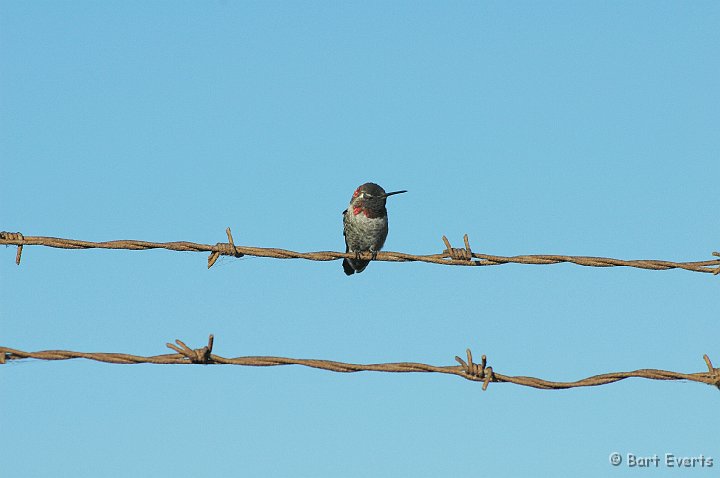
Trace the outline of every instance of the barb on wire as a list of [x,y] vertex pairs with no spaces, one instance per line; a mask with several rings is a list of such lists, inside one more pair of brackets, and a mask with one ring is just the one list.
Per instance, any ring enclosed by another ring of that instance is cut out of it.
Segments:
[[[465,248],[452,248],[446,236],[441,237],[446,247],[440,254],[418,255],[396,252],[378,252],[375,258],[370,252],[359,253],[360,259],[394,262],[405,262],[414,261],[446,265],[467,266],[488,266],[512,263],[541,265],[563,263],[570,263],[591,267],[615,267],[622,266],[653,270],[681,269],[690,271],[716,274],[720,273],[720,259],[690,262],[677,262],[658,260],[624,260],[609,258],[585,256],[547,255],[523,255],[508,257],[472,252],[467,234],[464,237]],[[248,256],[288,259],[303,259],[317,261],[330,261],[347,258],[354,259],[357,254],[327,251],[313,252],[298,252],[281,249],[244,246],[235,246],[230,228],[226,228],[228,243],[219,243],[212,245],[182,241],[161,243],[132,240],[123,240],[96,242],[40,236],[24,236],[20,233],[0,232],[0,245],[13,245],[18,247],[16,261],[19,266],[23,245],[35,245],[66,249],[88,249],[93,248],[134,250],[163,249],[175,251],[209,252],[208,268],[212,267],[220,255],[239,257]],[[720,257],[720,253],[712,252],[713,256]]]
[[250,356],[227,358],[212,353],[214,338],[211,334],[207,345],[193,350],[180,340],[175,341],[177,345],[168,343],[167,347],[177,352],[173,354],[149,356],[141,356],[119,353],[91,353],[60,350],[51,350],[35,352],[27,352],[6,347],[0,347],[0,365],[10,361],[28,359],[51,360],[65,360],[81,358],[101,362],[116,364],[182,364],[231,365],[263,367],[289,365],[298,365],[335,372],[347,373],[365,371],[400,373],[438,373],[455,375],[471,381],[484,383],[481,388],[485,391],[490,383],[508,383],[540,389],[553,390],[603,385],[630,378],[643,378],[653,380],[684,380],[712,385],[720,388],[720,369],[714,368],[708,356],[704,354],[703,358],[708,368],[708,372],[683,373],[653,369],[643,369],[627,372],[616,372],[597,375],[571,382],[563,382],[551,381],[533,377],[504,375],[494,372],[492,367],[488,366],[486,356],[482,355],[480,364],[474,363],[471,349],[466,350],[467,361],[456,356],[457,366],[436,366],[422,363],[408,362],[369,364],[356,364],[314,359],[301,359],[267,356]]

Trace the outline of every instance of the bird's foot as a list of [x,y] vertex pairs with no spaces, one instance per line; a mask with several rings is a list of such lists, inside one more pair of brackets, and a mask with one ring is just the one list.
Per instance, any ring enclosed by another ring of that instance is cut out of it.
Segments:
[[371,250],[371,258],[372,260],[376,260],[377,258],[378,251],[374,250]]

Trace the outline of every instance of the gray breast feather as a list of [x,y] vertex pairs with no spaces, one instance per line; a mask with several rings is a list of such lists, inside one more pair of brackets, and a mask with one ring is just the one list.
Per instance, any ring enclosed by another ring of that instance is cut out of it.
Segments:
[[343,218],[346,243],[350,252],[354,252],[369,251],[369,250],[378,251],[382,248],[388,233],[388,225],[387,216],[376,218],[369,218],[361,213],[356,215],[350,210],[345,213]]

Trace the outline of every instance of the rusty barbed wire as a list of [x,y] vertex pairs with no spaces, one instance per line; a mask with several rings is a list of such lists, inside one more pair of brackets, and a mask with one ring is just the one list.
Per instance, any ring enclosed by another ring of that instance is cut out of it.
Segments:
[[81,358],[101,362],[116,364],[177,364],[232,365],[262,367],[290,365],[298,365],[335,372],[348,373],[364,371],[399,373],[438,373],[455,375],[471,381],[482,382],[482,389],[486,390],[490,383],[508,383],[540,389],[553,390],[603,385],[630,378],[642,378],[654,380],[684,380],[712,385],[720,388],[720,368],[714,368],[707,354],[703,356],[708,372],[684,373],[653,369],[643,369],[627,372],[616,372],[597,375],[571,382],[560,382],[525,376],[509,376],[495,372],[492,367],[487,366],[487,357],[482,355],[480,364],[474,362],[471,350],[466,349],[466,361],[456,355],[455,360],[460,365],[450,366],[436,366],[422,363],[408,362],[369,364],[357,364],[315,359],[302,359],[268,356],[251,356],[227,358],[212,353],[214,336],[210,335],[207,345],[198,349],[192,349],[179,339],[173,344],[167,343],[166,346],[177,353],[171,354],[148,356],[140,356],[121,353],[92,353],[61,350],[51,350],[35,352],[28,352],[0,346],[0,365],[9,361],[29,359],[50,360],[67,360]]
[[[418,255],[396,252],[379,252],[374,260],[393,262],[422,262],[446,265],[469,266],[484,266],[499,265],[511,263],[540,265],[566,263],[590,267],[631,267],[652,270],[680,269],[717,275],[720,271],[720,259],[690,262],[676,262],[660,260],[624,260],[600,257],[555,255],[523,255],[508,257],[472,252],[467,234],[464,237],[465,248],[453,248],[446,237],[441,237],[446,247],[440,254]],[[329,251],[311,252],[298,252],[281,249],[244,246],[235,246],[230,229],[226,228],[228,242],[211,245],[184,241],[160,243],[134,240],[121,240],[98,242],[39,236],[24,236],[20,233],[0,232],[0,245],[17,246],[16,262],[19,266],[23,246],[34,245],[66,249],[87,249],[94,248],[136,250],[161,249],[176,251],[209,252],[208,268],[212,267],[220,255],[239,257],[249,256],[285,259],[303,259],[317,261],[329,261],[347,258],[355,258],[356,254]],[[372,253],[361,253],[359,257],[364,260],[372,260]],[[720,252],[712,252],[713,256],[720,257]]]

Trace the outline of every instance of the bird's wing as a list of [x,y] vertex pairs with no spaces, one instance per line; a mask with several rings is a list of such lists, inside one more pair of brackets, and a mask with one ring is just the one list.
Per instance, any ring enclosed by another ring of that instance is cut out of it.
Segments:
[[[345,226],[345,222],[346,218],[345,216],[347,212],[347,209],[346,209],[342,211],[343,219],[343,226]],[[343,227],[343,234],[344,238],[346,236],[345,231],[345,227]]]

